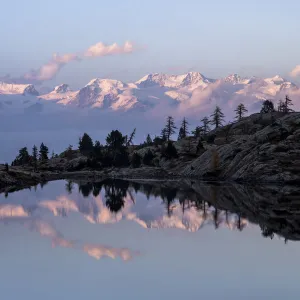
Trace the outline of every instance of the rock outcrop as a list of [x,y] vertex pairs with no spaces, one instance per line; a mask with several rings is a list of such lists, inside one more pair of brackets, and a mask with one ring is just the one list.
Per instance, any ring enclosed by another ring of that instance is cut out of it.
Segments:
[[204,180],[248,182],[262,183],[273,182],[287,184],[300,184],[300,113],[273,113],[271,114],[254,114],[235,123],[217,129],[200,138],[189,137],[173,143],[177,151],[178,157],[173,159],[165,155],[166,145],[159,145],[146,147],[136,146],[128,146],[129,159],[135,151],[143,158],[151,150],[152,157],[148,163],[137,168],[128,167],[124,168],[104,167],[105,162],[96,162],[80,154],[78,150],[65,151],[58,157],[39,163],[38,168],[39,173],[33,173],[33,166],[10,167],[11,173],[1,173],[0,186],[10,185],[22,181],[30,183],[32,176],[33,181],[42,180],[41,173],[48,178],[68,178],[76,176],[91,178],[99,177],[124,178],[192,178]]
[[223,143],[210,145],[204,153],[194,160],[187,164],[185,168],[180,172],[180,176],[187,177],[210,178],[240,181],[273,182],[278,182],[293,183],[300,182],[300,113],[291,113],[286,115],[280,116],[280,114],[254,115],[242,121],[235,124],[226,126],[215,132],[210,134],[216,134],[215,142],[223,138]]

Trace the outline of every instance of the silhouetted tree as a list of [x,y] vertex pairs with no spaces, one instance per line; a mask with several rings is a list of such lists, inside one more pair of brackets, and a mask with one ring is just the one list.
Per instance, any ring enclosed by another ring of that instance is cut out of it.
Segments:
[[94,145],[93,144],[92,138],[86,133],[84,133],[82,137],[79,140],[79,149],[80,153],[86,156],[88,156],[92,154]]
[[34,169],[36,172],[37,168],[38,154],[38,150],[35,144],[32,149],[32,157]]
[[102,149],[101,145],[99,141],[95,141],[95,143],[93,149],[93,157],[98,161],[100,161],[103,157],[102,153]]
[[200,121],[202,122],[201,131],[203,132],[204,136],[210,131],[210,126],[208,126],[212,123],[211,122],[208,118],[209,117],[205,117]]
[[216,129],[223,125],[224,119],[224,115],[219,106],[216,106],[216,107],[212,115],[210,116],[212,117],[211,124],[215,125],[215,127]]
[[288,96],[287,94],[285,98],[285,99],[283,112],[287,113],[292,112],[294,111],[289,107],[293,105],[292,101]]
[[285,103],[280,99],[278,103],[278,107],[277,108],[278,112],[285,112]]
[[239,120],[237,121],[240,121],[248,111],[243,103],[240,103],[235,110],[236,114],[236,117],[235,118]]
[[170,137],[175,133],[175,129],[177,128],[175,125],[173,117],[169,116],[167,118],[165,127],[162,132],[162,138],[164,138],[165,137],[167,141],[170,141]]
[[48,156],[49,150],[47,146],[45,145],[43,144],[45,143],[41,143],[39,153],[39,160],[43,161],[48,160]]
[[108,135],[106,139],[106,143],[111,156],[112,156],[112,163],[116,166],[128,165],[129,161],[128,156],[125,145],[126,141],[126,136],[123,136],[122,133],[117,130],[113,130]]
[[202,126],[198,126],[192,131],[192,135],[193,133],[194,137],[198,138],[202,135],[201,134],[203,131],[201,127]]
[[186,119],[184,118],[181,124],[181,126],[179,130],[178,140],[180,140],[187,137],[189,133],[188,128],[189,123],[188,123]]
[[13,162],[12,165],[16,165],[15,166],[19,165],[23,165],[29,163],[30,159],[30,156],[28,152],[27,147],[24,147],[19,150],[19,154]]
[[141,156],[136,152],[134,152],[131,159],[131,165],[133,168],[137,168],[141,166]]
[[146,144],[147,146],[151,146],[153,142],[149,133],[146,138]]
[[268,113],[273,112],[275,111],[273,102],[270,100],[265,100],[262,105],[261,112],[262,113]]
[[133,145],[133,140],[135,136],[136,132],[136,128],[134,128],[134,129],[130,135],[128,139],[126,135],[126,145],[127,147],[131,145]]

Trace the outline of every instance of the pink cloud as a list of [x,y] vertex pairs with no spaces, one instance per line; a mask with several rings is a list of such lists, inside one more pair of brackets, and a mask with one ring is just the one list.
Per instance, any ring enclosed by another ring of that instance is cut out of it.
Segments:
[[131,53],[134,51],[134,47],[132,43],[128,41],[122,46],[120,46],[116,43],[109,45],[105,45],[104,43],[100,42],[88,48],[84,54],[84,56],[89,57],[100,57],[110,55],[124,54]]
[[290,74],[292,77],[296,77],[300,76],[300,65],[297,65],[290,73]]

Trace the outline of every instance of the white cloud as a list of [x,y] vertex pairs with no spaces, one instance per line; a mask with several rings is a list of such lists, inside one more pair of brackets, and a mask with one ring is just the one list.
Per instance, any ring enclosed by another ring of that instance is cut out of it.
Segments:
[[47,63],[43,65],[38,69],[37,70],[33,70],[25,74],[24,77],[26,80],[39,81],[43,81],[50,80],[56,76],[56,75],[60,70],[63,66],[72,61],[79,61],[80,59],[78,55],[74,54],[65,54],[61,56],[59,54],[55,53],[54,53],[50,61]]
[[110,55],[124,54],[131,53],[134,51],[134,47],[132,43],[128,41],[122,46],[120,46],[116,43],[109,45],[105,45],[104,43],[100,42],[88,48],[86,52],[85,51],[84,56],[89,57],[98,57]]
[[80,61],[84,58],[91,57],[99,57],[111,55],[129,54],[136,50],[131,42],[127,41],[123,45],[119,45],[116,43],[109,45],[99,42],[97,44],[90,46],[87,50],[80,54],[72,53],[61,55],[54,53],[49,61],[37,69],[32,70],[22,76],[18,78],[12,78],[8,75],[1,79],[6,82],[17,83],[41,83],[41,82],[53,79],[65,65],[73,61]]
[[292,77],[296,77],[300,76],[300,65],[297,65],[290,73],[290,74]]

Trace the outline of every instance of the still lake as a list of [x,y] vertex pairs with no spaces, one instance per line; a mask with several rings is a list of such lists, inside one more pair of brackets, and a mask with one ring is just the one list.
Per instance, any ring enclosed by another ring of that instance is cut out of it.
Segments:
[[261,187],[254,188],[237,185],[216,185],[200,182],[161,182],[157,181],[135,182],[106,180],[98,183],[76,183],[68,181],[57,181],[7,194],[0,194],[0,281],[1,299],[9,300],[66,299],[145,299],[231,299],[299,299],[300,243],[300,193],[297,188]]

